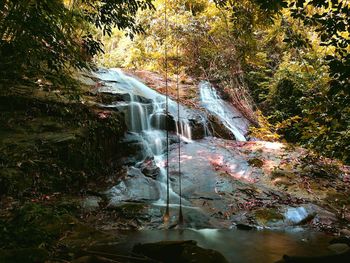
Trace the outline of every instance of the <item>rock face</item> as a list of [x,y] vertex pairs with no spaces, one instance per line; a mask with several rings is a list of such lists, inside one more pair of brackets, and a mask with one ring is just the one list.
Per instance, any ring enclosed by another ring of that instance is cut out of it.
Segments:
[[154,158],[155,157],[146,157],[143,162],[139,163],[136,167],[139,168],[144,175],[153,179],[156,179],[160,172],[160,168],[156,165]]
[[218,118],[213,115],[209,115],[209,119],[208,117],[209,122],[208,127],[209,125],[209,129],[212,135],[216,137],[230,140],[234,140],[235,138],[233,134],[228,130]]
[[144,244],[139,244],[134,247],[133,252],[139,254],[141,254],[153,259],[166,263],[176,263],[180,262],[185,263],[227,263],[228,261],[219,252],[210,249],[206,249],[199,247],[195,241],[190,240],[188,241],[166,241],[154,243]]
[[119,184],[111,189],[108,193],[110,196],[112,203],[124,201],[155,201],[159,199],[159,192],[156,180],[154,180],[145,176],[138,168],[130,167],[127,174],[126,178],[122,180]]
[[[337,204],[332,197],[334,191],[338,191],[337,196],[342,197],[349,193],[348,187],[340,188],[344,183],[343,179],[345,171],[339,171],[338,175],[331,175],[314,178],[309,170],[303,172],[302,167],[305,160],[306,151],[302,149],[290,149],[281,143],[258,142],[237,142],[214,138],[207,138],[202,140],[181,144],[181,169],[182,193],[184,208],[184,224],[189,227],[230,228],[236,226],[248,226],[254,228],[279,228],[303,226],[334,233],[338,227],[346,228],[342,221],[331,207]],[[133,171],[139,175],[128,178],[128,185],[140,187],[125,190],[136,200],[144,199],[144,195],[140,193],[140,189],[146,189],[150,194],[146,199],[151,200],[150,196],[155,197],[157,192],[162,190],[154,180],[157,169],[155,169],[151,158],[144,163],[139,164],[139,169],[143,170],[149,177],[140,174],[141,170]],[[179,200],[174,194],[179,194],[178,150],[175,145],[171,149],[169,159],[170,176],[171,196],[170,202],[172,215],[178,213],[177,205]],[[158,219],[161,223],[165,207],[151,204],[153,216],[159,215]],[[343,209],[344,200],[338,204],[338,209]],[[153,228],[152,224],[145,222],[143,226]],[[148,186],[144,188],[141,183]],[[315,165],[324,165],[320,163]]]
[[[154,221],[161,222],[167,196],[169,196],[170,211],[177,214],[180,197],[180,180],[185,223],[187,227],[209,227],[226,228],[246,226],[254,228],[280,228],[300,226],[309,226],[322,230],[333,232],[342,225],[339,215],[346,222],[350,203],[348,199],[349,188],[346,182],[348,171],[340,170],[326,160],[319,160],[303,149],[291,148],[281,143],[261,142],[244,142],[249,123],[237,110],[221,99],[215,90],[209,85],[200,85],[200,92],[195,90],[193,99],[197,98],[192,104],[186,99],[186,106],[176,104],[176,97],[170,96],[169,119],[166,119],[164,90],[156,85],[151,89],[142,83],[118,70],[114,71],[107,70],[98,74],[104,84],[99,89],[102,102],[112,103],[111,107],[124,112],[129,130],[120,146],[124,155],[123,164],[127,165],[128,175],[108,192],[112,204],[127,202],[142,202],[148,204],[151,222],[144,222],[143,227],[154,227]],[[166,177],[166,164],[165,151],[167,138],[170,142],[169,163],[169,181]],[[183,138],[181,145],[180,174],[178,170],[179,165],[178,146],[178,139],[174,131],[180,131]],[[166,121],[171,135],[165,135]],[[178,122],[177,109],[180,109],[180,125]],[[169,192],[165,191],[167,182],[169,182]],[[161,86],[162,82],[159,78],[156,82]],[[171,218],[171,225],[176,225],[175,221]],[[113,101],[113,94],[118,101]],[[346,231],[348,226],[341,226]]]

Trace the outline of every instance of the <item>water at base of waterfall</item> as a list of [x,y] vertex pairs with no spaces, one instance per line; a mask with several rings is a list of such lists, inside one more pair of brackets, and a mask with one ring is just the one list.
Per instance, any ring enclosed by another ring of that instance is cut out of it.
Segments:
[[328,255],[333,253],[328,248],[331,237],[321,233],[298,230],[274,231],[265,230],[261,231],[228,230],[220,229],[203,229],[199,230],[191,229],[183,229],[179,230],[153,230],[131,231],[120,232],[119,236],[125,237],[116,244],[108,246],[108,244],[99,248],[102,252],[109,251],[127,255],[131,252],[134,245],[155,242],[166,241],[195,240],[200,247],[216,250],[222,254],[229,262],[242,263],[267,263],[276,262],[282,259],[283,255],[316,256]]

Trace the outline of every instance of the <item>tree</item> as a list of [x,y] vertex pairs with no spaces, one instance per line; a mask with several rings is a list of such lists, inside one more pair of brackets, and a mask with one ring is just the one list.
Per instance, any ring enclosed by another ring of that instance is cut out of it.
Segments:
[[137,23],[135,19],[136,14],[139,9],[153,8],[151,0],[124,0],[120,1],[112,0],[97,0],[93,1],[81,0],[64,1],[60,0],[12,0],[2,2],[0,6],[0,55],[1,59],[0,70],[1,79],[31,78],[39,76],[53,76],[71,68],[83,68],[88,67],[89,57],[103,51],[101,42],[94,38],[94,28],[102,29],[104,34],[110,34],[113,27],[127,30],[130,35],[141,32],[142,28]]
[[[281,0],[277,1],[261,0],[238,1],[216,0],[216,4],[221,8],[230,9],[233,22],[237,15],[237,6],[245,8],[243,4],[248,2],[257,8],[256,14],[261,14],[260,19],[266,16],[265,20],[274,22],[264,28],[254,29],[246,25],[241,30],[256,42],[256,49],[246,53],[249,59],[243,66],[245,79],[256,101],[268,116],[270,121],[277,126],[277,131],[288,141],[296,143],[315,149],[320,153],[350,162],[350,81],[349,77],[350,71],[350,46],[350,23],[349,2],[344,0],[301,0],[291,1]],[[256,57],[258,61],[253,61],[250,57]]]

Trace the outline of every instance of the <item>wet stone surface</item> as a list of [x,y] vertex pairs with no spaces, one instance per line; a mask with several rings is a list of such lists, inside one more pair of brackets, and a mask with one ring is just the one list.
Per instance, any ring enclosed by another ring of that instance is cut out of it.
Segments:
[[[316,197],[318,189],[310,189],[309,185],[302,184],[305,179],[295,174],[293,169],[286,169],[285,164],[289,166],[291,162],[298,162],[304,152],[289,151],[283,144],[259,142],[235,142],[214,138],[209,138],[189,143],[181,143],[181,171],[183,206],[185,226],[201,228],[233,228],[237,225],[245,225],[257,228],[270,228],[277,229],[300,226],[331,232],[340,226],[344,231],[348,228],[348,224],[335,209],[331,208],[326,193],[325,198]],[[140,163],[138,168],[129,169],[128,178],[110,192],[111,203],[116,203],[123,200],[146,202],[159,212],[150,215],[156,221],[161,222],[165,209],[165,202],[160,199],[162,190],[156,175],[158,170],[152,158],[146,158],[145,162]],[[178,156],[178,150],[176,145],[172,145],[169,159],[171,195],[170,202],[170,225],[177,225],[179,203],[179,177],[177,160]],[[330,177],[321,179],[325,182],[329,180],[334,184],[343,184],[342,177]],[[287,177],[290,184],[280,184],[276,178]],[[146,222],[142,227],[154,228]],[[328,192],[334,192],[331,187]],[[297,184],[299,189],[294,190]]]

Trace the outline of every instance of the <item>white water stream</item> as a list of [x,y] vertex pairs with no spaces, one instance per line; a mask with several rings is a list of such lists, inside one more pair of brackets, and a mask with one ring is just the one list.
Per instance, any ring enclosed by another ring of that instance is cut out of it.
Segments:
[[200,94],[202,105],[211,113],[219,118],[225,126],[226,128],[230,130],[235,137],[237,141],[247,141],[242,131],[237,127],[240,127],[242,116],[235,108],[220,98],[216,90],[207,82],[200,82]]

